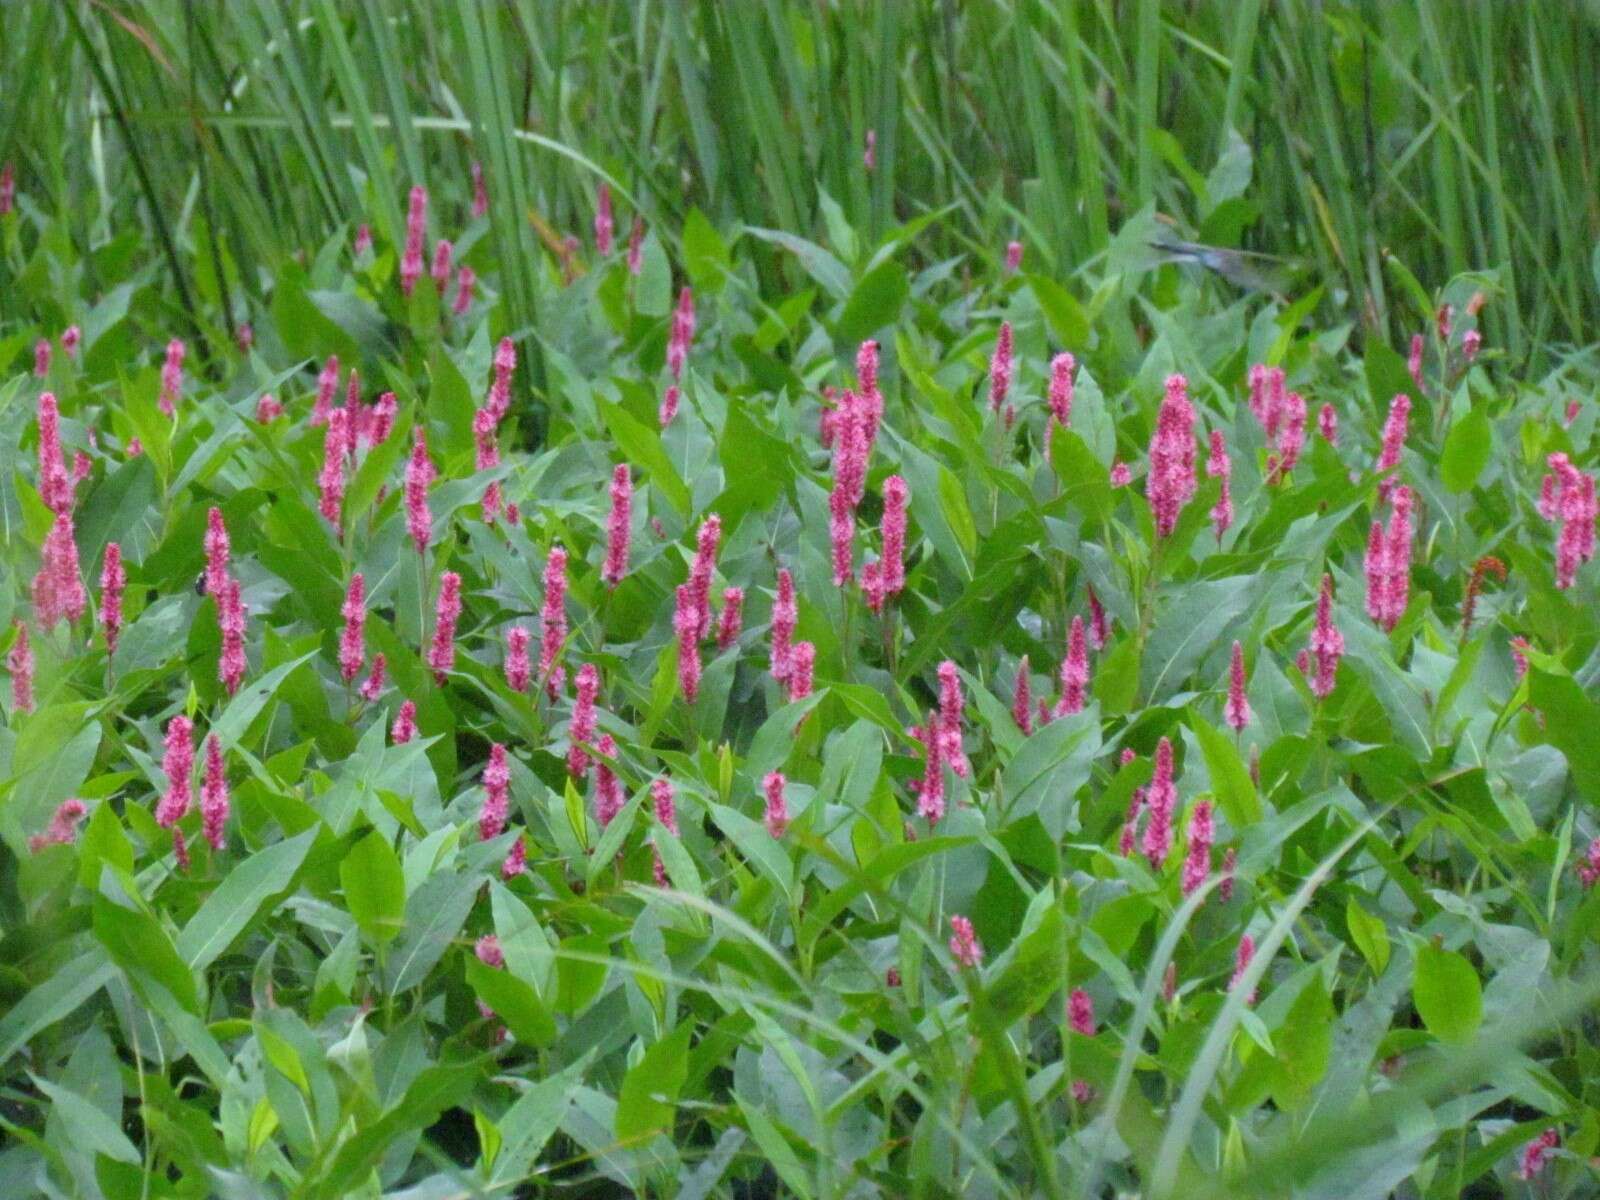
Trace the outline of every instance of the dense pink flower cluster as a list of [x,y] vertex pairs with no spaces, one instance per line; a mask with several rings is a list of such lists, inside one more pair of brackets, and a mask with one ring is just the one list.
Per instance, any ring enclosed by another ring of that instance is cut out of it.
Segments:
[[42,548],[40,568],[32,580],[31,595],[39,627],[48,632],[63,620],[73,624],[82,616],[87,606],[87,595],[80,573],[79,554],[71,511],[62,511],[57,513]]
[[1241,643],[1236,640],[1233,644],[1231,653],[1228,694],[1224,711],[1226,724],[1238,734],[1251,722],[1251,711],[1246,695],[1246,678],[1244,658]]
[[674,380],[680,379],[694,335],[696,326],[696,315],[692,291],[687,285],[680,290],[678,303],[674,312],[667,354],[668,369]]
[[[1377,473],[1390,472],[1399,465],[1408,430],[1411,404],[1410,397],[1403,393],[1398,393],[1393,397],[1383,429],[1380,453],[1374,468]],[[1391,476],[1380,482],[1380,497],[1386,501],[1399,482],[1395,476]]]
[[482,774],[484,797],[478,821],[480,841],[489,841],[499,836],[504,831],[509,809],[509,795],[510,775],[506,747],[500,743],[492,743],[489,757]]
[[476,272],[470,265],[462,264],[456,276],[456,291],[451,307],[452,315],[463,316],[470,310],[474,298],[477,280]]
[[169,341],[161,374],[159,401],[158,405],[161,413],[169,418],[174,417],[183,382],[183,365],[186,354],[186,346],[182,340],[175,338]]
[[1255,364],[1248,371],[1249,406],[1262,428],[1269,446],[1276,444],[1287,409],[1286,374],[1281,368]]
[[1173,829],[1172,822],[1177,800],[1177,790],[1174,782],[1173,749],[1169,739],[1163,736],[1158,744],[1154,760],[1154,774],[1145,791],[1144,801],[1149,810],[1149,819],[1145,829],[1142,847],[1145,855],[1157,869],[1164,865],[1173,844]]
[[49,846],[69,844],[75,840],[78,826],[87,812],[87,807],[81,799],[67,798],[57,806],[45,831],[29,837],[28,846],[31,853],[38,853]]
[[989,368],[990,390],[989,406],[991,413],[998,413],[1006,402],[1013,382],[1014,372],[1014,337],[1011,322],[1002,322],[997,337]]
[[1551,1154],[1560,1144],[1560,1137],[1556,1128],[1549,1128],[1526,1144],[1519,1155],[1517,1175],[1520,1180],[1530,1181],[1544,1170]]
[[533,675],[529,652],[531,636],[527,627],[516,625],[507,630],[504,669],[507,685],[515,692],[522,693],[528,690]]
[[419,184],[410,190],[409,198],[405,245],[400,268],[400,284],[403,295],[409,298],[413,293],[416,283],[422,272],[428,200],[428,190]]
[[404,484],[404,497],[408,532],[419,554],[425,554],[431,538],[431,516],[428,504],[428,489],[437,474],[428,453],[426,434],[422,424],[417,424],[413,430],[413,449],[406,468]]
[[1182,508],[1193,496],[1196,489],[1194,424],[1195,413],[1187,394],[1187,382],[1184,376],[1175,374],[1167,378],[1165,392],[1149,451],[1150,467],[1146,482],[1146,492],[1151,505],[1158,537],[1164,538],[1173,534]]
[[452,270],[453,243],[449,240],[440,238],[435,244],[430,273],[438,293],[441,297],[448,287]]
[[417,735],[418,729],[416,720],[417,712],[415,702],[409,699],[402,702],[391,728],[391,742],[395,745],[403,745],[414,739]]
[[108,654],[114,654],[123,624],[123,596],[127,581],[120,544],[116,542],[109,542],[105,548],[100,579],[101,594],[99,614],[105,634]]
[[1007,245],[1005,255],[1005,268],[1008,273],[1016,273],[1020,268],[1022,261],[1024,248],[1022,242],[1013,239]]
[[374,656],[370,673],[358,690],[359,697],[364,701],[370,703],[376,701],[385,689],[387,661],[385,654],[380,652]]
[[573,777],[581,779],[587,774],[591,760],[587,747],[594,743],[597,728],[596,703],[600,688],[600,677],[598,669],[593,663],[585,663],[576,674],[576,697],[569,725],[569,747],[567,757],[568,770]]
[[1593,888],[1600,879],[1600,836],[1591,840],[1576,868],[1582,884],[1585,889]]
[[1419,393],[1424,391],[1422,371],[1425,339],[1423,334],[1417,332],[1411,338],[1407,363],[1408,371]]
[[205,760],[200,801],[203,835],[215,852],[225,849],[225,826],[230,814],[230,800],[221,745],[215,734],[210,734],[205,741]]
[[11,678],[12,707],[15,712],[23,714],[33,713],[35,707],[34,690],[35,659],[31,646],[27,625],[18,619],[14,622],[15,634],[13,643],[7,654],[6,665]]
[[1413,538],[1412,493],[1408,487],[1400,484],[1391,491],[1392,511],[1387,530],[1378,520],[1371,523],[1364,563],[1366,583],[1366,610],[1370,618],[1386,630],[1393,630],[1408,605]]
[[1011,711],[1014,721],[1025,736],[1031,735],[1034,729],[1032,706],[1029,656],[1023,655],[1019,662],[1015,678]]
[[788,827],[790,819],[787,807],[785,790],[787,781],[782,773],[774,771],[767,774],[762,781],[765,801],[764,823],[769,835],[775,839],[782,838]]
[[364,574],[356,572],[351,577],[341,609],[341,615],[344,622],[339,643],[339,666],[341,676],[347,684],[353,682],[365,664],[364,624],[366,615]]
[[229,575],[218,598],[218,617],[221,641],[219,660],[219,678],[229,696],[236,694],[246,673],[246,660],[244,643],[247,611],[242,601],[240,585],[236,578]]
[[1057,425],[1065,428],[1070,426],[1072,408],[1074,400],[1076,360],[1072,354],[1065,352],[1055,355],[1051,362],[1051,377],[1047,397],[1051,414],[1047,430],[1047,440]]
[[610,510],[607,526],[607,552],[601,574],[602,581],[609,587],[615,588],[626,575],[629,563],[631,539],[632,485],[630,470],[627,464],[621,463],[614,468],[610,490]]
[[737,587],[724,588],[717,632],[717,646],[719,653],[727,650],[737,642],[742,629],[742,612],[745,596],[744,589]]
[[943,773],[943,739],[940,735],[940,724],[938,710],[930,711],[927,722],[923,727],[912,727],[911,735],[923,743],[925,757],[924,776],[912,786],[918,798],[919,814],[927,820],[931,826],[937,824],[945,815],[945,785]]
[[786,677],[789,702],[793,703],[808,698],[812,693],[814,685],[815,645],[809,641],[803,641],[793,644],[790,657],[790,668]]
[[480,162],[474,160],[470,166],[470,171],[473,193],[473,201],[471,211],[473,218],[480,218],[487,215],[489,206],[489,200],[487,192],[484,173]]
[[427,665],[433,673],[436,683],[443,685],[455,662],[455,632],[462,608],[460,574],[448,571],[442,574],[436,604],[434,631],[427,654]]
[[1060,717],[1080,712],[1085,707],[1090,676],[1086,630],[1082,617],[1076,614],[1071,621],[1067,651],[1060,668],[1061,695],[1053,711],[1053,716]]
[[42,392],[37,403],[38,438],[39,494],[48,509],[57,514],[70,511],[74,502],[74,482],[67,470],[59,437],[59,415],[56,398],[52,392]]
[[776,597],[773,605],[770,636],[771,642],[769,673],[778,683],[785,683],[791,670],[793,638],[798,619],[798,610],[793,577],[788,568],[780,568],[777,573]]
[[1333,583],[1331,574],[1324,574],[1317,604],[1315,625],[1308,644],[1310,673],[1307,678],[1311,690],[1318,699],[1326,699],[1334,689],[1338,665],[1344,653],[1345,645],[1342,633],[1334,623],[1332,615]]
[[1211,870],[1211,852],[1214,836],[1214,825],[1211,801],[1200,800],[1195,805],[1190,815],[1187,850],[1181,876],[1181,892],[1187,896],[1203,885]]
[[1547,460],[1551,473],[1544,476],[1539,507],[1540,514],[1548,520],[1560,523],[1557,538],[1555,571],[1557,588],[1564,590],[1573,587],[1579,567],[1595,557],[1596,539],[1595,523],[1600,511],[1596,496],[1596,482],[1593,476],[1576,468],[1564,452],[1550,454]]
[[1337,411],[1331,403],[1324,403],[1318,411],[1317,424],[1319,434],[1330,446],[1337,446],[1339,422]]
[[663,429],[670,425],[678,411],[682,391],[677,383],[667,385],[658,409],[658,424]]
[[177,715],[169,721],[166,732],[163,762],[163,771],[167,778],[168,785],[157,807],[155,815],[158,825],[164,828],[172,827],[189,811],[192,799],[192,784],[191,777],[194,759],[193,736],[193,725],[187,716]]
[[960,779],[970,775],[970,766],[963,747],[963,712],[965,704],[957,665],[952,660],[944,660],[939,666],[937,672],[940,688],[939,721],[929,735],[940,741],[940,757]]
[[1207,476],[1220,479],[1219,498],[1210,513],[1219,546],[1228,528],[1232,525],[1234,514],[1231,489],[1232,466],[1223,432],[1219,429],[1211,431],[1209,438],[1209,452],[1206,464]]
[[975,933],[972,923],[967,917],[957,914],[950,917],[950,922],[953,933],[949,944],[950,952],[958,965],[975,969],[981,966],[984,956],[984,950]]
[[567,574],[568,556],[564,547],[556,543],[548,553],[543,577],[544,595],[541,611],[539,677],[550,700],[554,701],[563,689],[566,671],[557,661],[568,635],[565,601],[568,582]]
[[[1230,993],[1238,988],[1245,973],[1249,968],[1255,953],[1255,943],[1252,936],[1247,933],[1242,935],[1237,946],[1234,969],[1229,986]],[[1255,1004],[1257,991],[1253,988],[1246,996],[1244,1001],[1247,1006]]]
[[618,746],[610,734],[602,734],[596,746],[599,757],[596,764],[596,794],[595,813],[597,822],[603,830],[620,811],[625,801],[620,783],[609,762],[617,760]]

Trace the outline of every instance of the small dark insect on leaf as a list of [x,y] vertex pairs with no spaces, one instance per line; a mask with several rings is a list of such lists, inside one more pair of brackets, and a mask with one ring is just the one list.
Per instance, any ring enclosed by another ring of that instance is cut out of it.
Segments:
[[196,595],[203,596],[207,595],[206,578],[206,574],[203,570],[197,577],[194,584],[194,591]]

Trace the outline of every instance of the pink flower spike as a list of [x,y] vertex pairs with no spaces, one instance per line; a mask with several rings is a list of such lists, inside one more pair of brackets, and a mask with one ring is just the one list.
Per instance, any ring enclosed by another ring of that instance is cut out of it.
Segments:
[[229,537],[220,508],[211,506],[207,515],[207,529],[203,539],[203,545],[206,556],[205,579],[207,594],[218,595],[227,580],[231,546]]
[[1187,896],[1203,885],[1211,870],[1211,853],[1214,831],[1211,802],[1202,799],[1196,803],[1191,814],[1188,833],[1188,847],[1181,878],[1182,893]]
[[1331,403],[1323,403],[1318,412],[1317,423],[1319,435],[1331,446],[1338,446],[1338,418],[1337,411]]
[[876,150],[877,135],[875,129],[868,129],[865,134],[863,154],[863,164],[866,171],[871,172],[875,170],[877,165]]
[[1097,1031],[1093,1003],[1087,992],[1079,988],[1071,991],[1068,1001],[1068,1022],[1071,1029],[1084,1036],[1094,1037]]
[[608,256],[612,253],[614,238],[614,220],[611,191],[607,183],[601,182],[598,189],[596,214],[594,220],[594,236],[597,253],[603,257]]
[[61,334],[60,341],[62,349],[69,359],[76,359],[81,340],[81,328],[77,325],[71,325]]
[[880,345],[876,340],[869,339],[862,342],[858,349],[856,360],[856,370],[859,389],[863,396],[870,396],[878,392],[878,380]]
[[52,357],[52,344],[47,338],[39,338],[35,344],[35,362],[34,373],[37,378],[44,378],[48,375]]
[[488,211],[489,201],[485,181],[484,173],[480,162],[475,160],[471,163],[470,170],[473,192],[472,217],[479,218],[486,216]]
[[1475,328],[1469,330],[1464,333],[1461,341],[1462,349],[1466,362],[1470,363],[1474,361],[1480,351],[1482,342],[1482,334]]
[[1228,694],[1224,711],[1226,724],[1238,734],[1251,722],[1251,711],[1246,695],[1246,673],[1241,643],[1237,640],[1233,643],[1230,666]]
[[425,429],[419,424],[413,428],[414,443],[405,474],[404,496],[408,531],[419,554],[425,553],[431,538],[431,516],[428,505],[427,493],[436,473],[428,453]]
[[[1375,465],[1375,471],[1381,473],[1390,471],[1399,465],[1408,429],[1408,422],[1411,405],[1410,397],[1403,393],[1398,393],[1393,397],[1383,429],[1380,455]],[[1399,481],[1392,476],[1380,482],[1380,497],[1386,501]]]
[[161,375],[161,387],[158,407],[163,415],[169,418],[175,417],[175,407],[181,392],[183,380],[183,364],[186,353],[186,347],[182,340],[174,338],[167,345],[166,356]]
[[271,393],[265,393],[259,398],[255,413],[257,422],[261,424],[268,424],[276,420],[283,415],[284,410],[282,405]]
[[935,735],[941,741],[940,756],[960,778],[968,778],[971,769],[963,748],[963,719],[964,701],[958,668],[953,660],[944,660],[937,669],[940,686],[940,717]]
[[1146,487],[1156,525],[1157,537],[1169,537],[1175,529],[1181,509],[1196,491],[1194,430],[1195,412],[1187,396],[1187,382],[1184,376],[1176,374],[1167,378],[1165,396],[1159,412],[1157,426],[1150,445],[1150,464]]
[[1032,705],[1028,656],[1024,655],[1018,664],[1013,694],[1012,717],[1025,737],[1031,735],[1034,728],[1032,713]]
[[318,477],[319,495],[319,513],[338,529],[341,523],[341,512],[346,484],[344,468],[347,454],[348,432],[347,413],[341,408],[329,412],[324,442],[324,461]]
[[218,599],[218,618],[221,637],[221,649],[219,659],[219,678],[229,696],[236,695],[246,672],[245,635],[246,609],[242,602],[239,581],[229,576]]
[[59,415],[56,397],[52,392],[42,392],[37,403],[39,484],[40,496],[51,511],[58,514],[71,509],[74,502],[74,483],[66,468],[59,433]]
[[31,714],[35,708],[33,685],[35,666],[35,659],[30,643],[27,625],[18,619],[14,624],[16,632],[12,646],[8,652],[6,662],[7,669],[11,676],[12,708],[16,713]]
[[788,697],[790,704],[807,698],[812,694],[814,683],[815,648],[812,642],[804,641],[795,644],[792,649],[790,659],[790,668],[787,679],[789,691]]
[[1163,736],[1158,744],[1154,762],[1154,773],[1146,791],[1145,799],[1150,811],[1150,819],[1144,834],[1143,851],[1153,866],[1159,870],[1164,864],[1171,849],[1173,837],[1172,820],[1177,798],[1177,791],[1173,779],[1173,752],[1170,740]]
[[519,835],[513,843],[511,848],[502,864],[501,871],[501,879],[507,882],[527,872],[527,849],[525,837]]
[[930,712],[926,726],[911,732],[924,743],[925,766],[923,779],[914,786],[918,799],[919,814],[929,821],[930,827],[937,825],[945,813],[945,787],[943,773],[942,739],[939,735],[938,713]]
[[603,830],[613,820],[625,802],[619,781],[608,761],[615,761],[619,749],[610,734],[602,734],[597,744],[598,757],[596,761],[596,821]]
[[1051,411],[1051,426],[1069,427],[1075,388],[1074,377],[1076,362],[1072,354],[1063,352],[1054,356],[1051,362],[1051,379],[1048,392],[1048,401]]
[[721,517],[711,512],[700,525],[696,540],[696,554],[692,564],[688,584],[696,619],[695,640],[704,639],[710,631],[710,588],[721,536]]
[[360,687],[358,694],[363,701],[369,703],[376,701],[381,695],[385,688],[387,662],[384,654],[380,652],[374,656],[370,674]]
[[1308,646],[1311,656],[1315,661],[1315,674],[1310,680],[1311,691],[1319,699],[1326,699],[1334,689],[1338,664],[1343,655],[1345,646],[1343,635],[1333,623],[1332,614],[1333,584],[1331,574],[1324,574],[1317,606],[1316,623]]
[[1410,349],[1407,363],[1408,371],[1419,393],[1423,391],[1422,367],[1423,365],[1424,337],[1421,333],[1413,334],[1410,344]]
[[1085,626],[1081,616],[1075,614],[1070,627],[1067,652],[1060,669],[1061,696],[1052,715],[1058,718],[1082,711],[1085,706],[1090,674]]
[[[1235,965],[1229,988],[1230,992],[1236,990],[1254,958],[1255,950],[1254,939],[1247,933],[1241,936],[1236,952]],[[1252,989],[1245,999],[1246,1006],[1253,1006],[1256,1000],[1256,990]]]
[[630,274],[636,277],[642,272],[642,259],[645,228],[643,217],[635,216],[630,232],[627,254],[627,267]]
[[312,428],[327,424],[338,388],[340,369],[339,361],[337,355],[330,355],[318,376],[318,387],[313,409],[308,423]]
[[461,579],[457,572],[442,573],[436,605],[434,632],[427,654],[427,665],[433,673],[435,681],[440,687],[445,683],[447,675],[453,668],[455,659],[455,633],[462,606],[460,593]]
[[769,672],[773,679],[781,683],[787,679],[791,667],[792,641],[798,618],[797,605],[792,574],[787,568],[780,568],[777,573],[777,590],[772,612],[770,661]]
[[1020,241],[1012,240],[1007,245],[1005,255],[1005,268],[1007,273],[1014,274],[1020,269],[1024,247]]
[[765,803],[764,823],[770,836],[775,839],[781,839],[788,828],[790,818],[787,810],[785,793],[786,779],[782,773],[775,771],[767,774],[763,780]]
[[403,295],[408,298],[412,295],[416,283],[422,272],[428,198],[428,191],[418,184],[410,190],[405,244],[400,271],[400,282]]
[[999,413],[1007,398],[1013,380],[1014,362],[1013,330],[1010,322],[1001,322],[990,364],[990,413]]
[[976,969],[981,966],[984,955],[983,947],[976,936],[972,924],[968,918],[958,914],[951,917],[950,922],[953,933],[949,943],[951,954],[959,966]]
[[671,781],[663,775],[653,779],[650,788],[654,814],[656,821],[675,837],[679,835],[679,828],[675,808],[675,792]]
[[1577,870],[1584,890],[1592,889],[1600,879],[1600,836],[1592,839],[1577,866]]
[[391,729],[391,741],[393,745],[402,745],[408,743],[417,736],[416,707],[415,702],[408,699],[402,702]]
[[1107,615],[1092,586],[1086,589],[1090,613],[1090,633],[1091,643],[1096,651],[1104,649],[1109,637],[1109,623]]
[[701,662],[699,646],[699,625],[692,584],[684,584],[676,589],[676,602],[673,624],[678,644],[678,674],[680,689],[687,703],[693,704],[697,698],[701,675]]
[[486,934],[476,940],[474,947],[474,953],[476,958],[485,965],[495,969],[500,969],[504,967],[505,961],[503,950],[498,938],[493,934]]
[[515,692],[522,693],[527,691],[530,684],[532,672],[528,650],[531,636],[527,628],[519,625],[507,630],[506,641],[507,646],[504,664],[505,675],[508,686]]
[[364,624],[366,614],[363,573],[356,572],[351,577],[341,611],[344,622],[339,645],[339,662],[341,676],[347,684],[354,681],[365,663]]
[[628,464],[622,463],[614,468],[610,490],[611,507],[607,527],[608,538],[607,553],[601,575],[603,582],[610,588],[615,588],[626,575],[630,556],[632,483]]
[[666,388],[658,410],[658,422],[661,428],[665,429],[674,419],[678,411],[681,393],[678,385],[674,383]]
[[191,868],[191,859],[186,840],[180,828],[173,827],[172,832],[174,856],[176,864],[181,871],[188,872]]
[[497,345],[493,360],[494,374],[486,406],[493,414],[497,425],[508,412],[511,400],[511,387],[517,361],[515,345],[512,339],[508,336],[502,338]]
[[1384,556],[1385,578],[1383,627],[1387,630],[1394,630],[1408,605],[1413,533],[1411,516],[1412,494],[1409,488],[1399,485],[1392,492],[1393,510],[1385,537],[1386,544]]
[[504,831],[509,809],[509,791],[510,775],[506,747],[500,743],[492,743],[490,755],[482,774],[482,782],[485,792],[479,818],[479,833],[481,841],[491,841]]
[[886,478],[883,486],[884,504],[881,528],[882,542],[882,581],[886,596],[898,595],[905,587],[905,567],[904,563],[909,493],[908,483],[899,474]]
[[1219,430],[1213,430],[1210,435],[1210,452],[1207,462],[1207,476],[1220,478],[1219,498],[1210,513],[1219,546],[1224,535],[1233,522],[1234,513],[1231,492],[1231,461],[1228,455],[1223,433]]
[[743,588],[731,587],[724,590],[718,627],[717,642],[718,652],[725,652],[737,642],[742,628],[742,610],[745,594]]
[[114,654],[123,624],[122,600],[127,581],[119,542],[108,542],[105,548],[100,582],[101,596],[99,612],[101,621],[104,628],[108,654]]
[[168,780],[168,786],[156,810],[156,822],[163,828],[173,827],[187,812],[192,800],[191,778],[194,756],[192,723],[187,717],[179,715],[169,721],[166,732],[163,770]]
[[40,569],[32,581],[32,597],[37,621],[47,632],[63,619],[75,623],[87,608],[87,593],[81,578],[79,554],[71,511],[57,513],[42,550]]
[[453,245],[448,239],[439,239],[436,243],[430,272],[438,293],[442,296],[448,286],[452,268]]
[[372,252],[373,240],[370,225],[365,223],[359,225],[353,239],[352,252],[355,257],[359,259]]
[[574,778],[581,779],[587,774],[591,760],[587,748],[596,738],[596,703],[600,687],[599,669],[592,663],[585,663],[578,671],[576,677],[577,696],[573,709],[569,726],[569,745],[567,764],[569,772]]
[[1560,1145],[1560,1137],[1556,1128],[1548,1128],[1538,1137],[1528,1142],[1523,1148],[1519,1156],[1517,1175],[1520,1180],[1530,1181],[1545,1170],[1550,1153]]
[[667,363],[669,371],[675,381],[680,378],[696,327],[696,317],[692,291],[687,285],[680,290],[678,305],[674,312],[667,354]]
[[225,826],[230,813],[229,793],[220,743],[213,733],[207,738],[205,748],[205,763],[200,802],[203,835],[214,850],[221,852],[225,847]]
[[841,492],[836,490],[830,497],[830,509],[829,532],[832,555],[832,580],[835,587],[846,587],[854,578],[854,551],[853,546],[855,527],[854,511]]
[[1113,488],[1120,488],[1128,485],[1132,480],[1131,470],[1127,464],[1119,460],[1114,463],[1109,472],[1108,477],[1109,484]]
[[560,693],[565,680],[565,670],[557,661],[568,634],[565,604],[568,556],[563,546],[555,543],[549,552],[543,576],[544,596],[541,612],[540,653],[538,672],[550,700],[554,701]]
[[456,273],[456,291],[452,304],[452,313],[456,316],[464,316],[470,309],[474,299],[477,277],[473,268],[469,265],[463,264]]
[[81,799],[69,798],[57,805],[45,833],[29,836],[28,847],[31,853],[38,853],[49,846],[70,844],[75,840],[78,826],[87,812],[87,807]]

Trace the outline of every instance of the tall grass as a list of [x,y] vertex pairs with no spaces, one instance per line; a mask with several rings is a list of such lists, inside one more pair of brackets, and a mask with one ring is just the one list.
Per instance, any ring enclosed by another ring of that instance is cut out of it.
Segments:
[[[424,173],[435,192],[463,201],[473,158],[514,206],[492,220],[518,324],[534,323],[541,283],[530,216],[561,232],[587,231],[597,165],[624,184],[665,237],[694,205],[716,220],[814,233],[826,191],[856,227],[876,232],[953,201],[957,211],[922,243],[932,257],[1025,239],[1035,263],[1064,276],[1105,249],[1119,225],[1148,203],[1188,235],[1307,262],[1332,283],[1324,302],[1382,337],[1404,337],[1421,321],[1389,257],[1427,285],[1470,267],[1496,271],[1502,290],[1485,315],[1489,337],[1516,357],[1591,338],[1600,309],[1600,195],[1593,185],[1600,162],[1600,11],[1593,6],[1479,2],[1056,0],[940,0],[921,5],[789,0],[478,3],[474,0],[245,0],[225,6],[169,0],[9,4],[5,7],[4,77],[18,82],[0,116],[0,158],[16,161],[24,187],[81,197],[72,236],[87,246],[132,219],[190,249],[211,222],[231,280],[250,296],[276,259],[363,220],[392,231],[411,180]],[[1237,131],[1253,153],[1253,182],[1239,204],[1213,204],[1204,183]],[[169,256],[175,305],[194,311],[176,245]],[[877,170],[861,166],[867,130],[877,135]]]

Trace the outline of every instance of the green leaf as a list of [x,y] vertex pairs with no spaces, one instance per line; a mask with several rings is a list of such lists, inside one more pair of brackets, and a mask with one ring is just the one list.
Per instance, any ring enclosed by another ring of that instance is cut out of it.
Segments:
[[137,1149],[116,1121],[83,1096],[37,1075],[29,1074],[34,1083],[51,1101],[51,1116],[61,1121],[70,1146],[94,1154],[102,1154],[116,1161],[138,1165],[142,1160]]
[[726,274],[731,270],[731,261],[728,248],[718,232],[698,207],[693,207],[684,219],[682,234],[686,270],[690,280],[697,291],[715,295],[724,286]]
[[1347,901],[1346,922],[1350,937],[1371,968],[1375,976],[1383,974],[1390,957],[1390,944],[1386,926],[1382,919],[1368,914],[1353,895]]
[[669,1034],[652,1045],[624,1077],[618,1096],[614,1129],[619,1140],[625,1144],[661,1133],[671,1134],[677,1097],[687,1077],[689,1044],[694,1024],[686,1019]]
[[1080,355],[1089,346],[1090,326],[1088,316],[1076,298],[1064,287],[1046,276],[1029,274],[1026,279],[1058,342],[1064,347]]
[[1064,918],[1047,890],[1035,897],[1022,933],[998,976],[983,989],[979,1021],[985,1037],[1007,1037],[1009,1028],[1017,1021],[1038,1011],[1049,997],[1061,989],[1066,970]]
[[405,935],[389,952],[385,975],[386,988],[392,995],[421,983],[450,946],[464,924],[482,881],[480,874],[457,875],[442,871],[426,879],[411,896],[406,906]]
[[1259,821],[1262,816],[1260,801],[1248,771],[1230,737],[1191,711],[1190,725],[1199,741],[1216,796],[1230,822],[1238,832]]
[[1446,489],[1461,494],[1471,489],[1490,460],[1493,450],[1492,426],[1482,407],[1470,410],[1454,423],[1445,441],[1440,460],[1441,477]]
[[1417,1010],[1428,1030],[1444,1041],[1459,1043],[1470,1041],[1481,1023],[1483,1011],[1482,989],[1478,975],[1468,960],[1460,954],[1426,943],[1420,947],[1416,958],[1413,997]]
[[847,345],[859,343],[896,320],[909,294],[909,285],[905,269],[895,260],[884,262],[865,275],[855,287],[840,316],[834,330],[836,340]]
[[102,893],[95,896],[93,903],[93,927],[95,935],[119,966],[136,978],[147,978],[165,988],[184,1009],[197,1016],[201,1015],[199,996],[194,976],[164,928],[147,913],[123,907]]
[[1530,699],[1534,707],[1544,715],[1546,736],[1565,758],[1574,783],[1580,793],[1592,804],[1600,804],[1600,757],[1595,754],[1595,731],[1600,728],[1600,705],[1588,699],[1580,685],[1568,675],[1557,675],[1536,667],[1530,674]]
[[272,845],[232,868],[220,887],[206,901],[181,932],[176,942],[177,950],[194,970],[203,970],[223,952],[256,916],[273,896],[287,892],[293,885],[296,874],[317,835],[317,829],[310,829],[293,838]]
[[467,981],[480,1000],[494,1012],[520,1042],[535,1047],[544,1047],[553,1044],[557,1035],[557,1028],[551,1014],[531,986],[504,969],[491,967],[469,954],[465,966]]
[[591,1049],[578,1061],[559,1074],[543,1079],[525,1092],[497,1121],[502,1140],[501,1149],[494,1162],[493,1181],[497,1183],[521,1182],[544,1146],[563,1122],[571,1104],[575,1090],[594,1055]]
[[0,1065],[50,1025],[78,1012],[96,992],[116,976],[116,969],[100,949],[92,949],[63,964],[50,976],[30,991],[0,1018]]
[[381,945],[393,940],[404,926],[406,896],[403,870],[398,857],[387,839],[379,831],[373,831],[355,844],[340,863],[339,872],[348,910],[370,943]]
[[692,500],[689,490],[662,446],[659,434],[643,424],[619,406],[597,397],[596,402],[619,449],[627,460],[647,471],[651,480],[682,518],[688,518],[692,511]]

